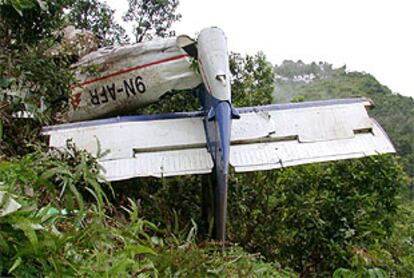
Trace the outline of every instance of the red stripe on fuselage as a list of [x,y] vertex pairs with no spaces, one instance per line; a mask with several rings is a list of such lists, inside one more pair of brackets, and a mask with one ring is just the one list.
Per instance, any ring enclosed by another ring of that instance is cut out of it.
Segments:
[[151,66],[176,60],[184,58],[189,56],[188,54],[184,54],[182,55],[181,55],[165,59],[156,61],[142,65],[136,66],[131,68],[107,75],[105,76],[90,80],[84,82],[71,85],[72,89],[100,81],[117,76],[131,72],[136,70],[145,68]]

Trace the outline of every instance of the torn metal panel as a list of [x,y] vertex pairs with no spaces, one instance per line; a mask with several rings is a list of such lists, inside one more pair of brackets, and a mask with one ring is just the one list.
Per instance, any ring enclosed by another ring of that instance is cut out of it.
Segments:
[[355,104],[353,105],[338,105],[322,107],[307,108],[291,110],[287,110],[282,112],[274,112],[270,113],[275,122],[275,136],[297,135],[299,142],[309,142],[354,138],[354,130],[365,129],[371,128],[371,123],[365,109],[362,104]]
[[267,137],[276,132],[275,126],[275,122],[269,112],[265,111],[257,111],[259,112],[241,114],[241,118],[232,122],[232,129],[231,134],[232,142],[242,142],[248,140],[252,140]]
[[309,142],[353,138],[355,132],[372,129],[372,122],[367,113],[365,99],[354,99],[350,100],[322,101],[308,103],[294,104],[282,104],[246,109],[247,108],[240,109],[242,119],[233,121],[232,141],[242,142],[247,139],[271,137],[271,138],[283,140],[283,139],[296,138],[301,142]]
[[85,56],[73,67],[79,82],[72,87],[69,116],[69,121],[76,121],[96,118],[109,114],[124,112],[156,101],[164,94],[172,90],[190,89],[201,83],[201,78],[191,67],[191,61],[189,55],[177,45],[175,37],[170,39],[158,40],[120,47],[108,47],[100,49]]
[[[351,103],[332,103],[328,104],[321,102],[315,103],[311,106],[306,105],[291,107],[278,106],[276,110],[249,112],[243,114],[239,122],[234,121],[234,125],[247,126],[252,122],[263,123],[258,129],[258,134],[266,134],[266,128],[269,134],[246,140],[242,135],[237,134],[239,141],[233,141],[230,156],[230,164],[235,168],[236,172],[243,172],[273,169],[317,162],[330,161],[362,157],[385,153],[394,153],[395,150],[387,135],[376,121],[370,118],[366,112],[365,105],[363,101]],[[264,111],[268,115],[267,122],[262,120]],[[251,120],[255,117],[261,120]],[[239,131],[244,129],[237,127]],[[273,120],[274,125],[270,124]]]

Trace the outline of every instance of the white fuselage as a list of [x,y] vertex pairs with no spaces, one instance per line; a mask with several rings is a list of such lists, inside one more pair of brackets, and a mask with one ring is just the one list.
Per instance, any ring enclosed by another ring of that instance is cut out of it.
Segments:
[[69,121],[78,121],[97,118],[111,114],[122,114],[142,106],[158,101],[160,97],[169,91],[193,88],[202,82],[198,73],[191,68],[191,57],[182,49],[177,46],[175,37],[162,40],[154,41],[128,46],[103,48],[84,57],[74,66],[75,73],[79,82],[73,85],[70,103]]
[[[231,86],[230,81],[231,77],[228,57],[227,42],[224,32],[215,26],[201,30],[197,43],[197,57],[191,57],[181,46],[178,38],[170,38],[121,47],[109,47],[100,49],[85,56],[73,66],[78,82],[72,86],[69,116],[69,121],[81,121],[116,114],[121,115],[136,108],[158,101],[162,95],[170,91],[194,88],[203,82],[209,94],[220,101],[231,101]],[[200,75],[192,63],[198,62]]]

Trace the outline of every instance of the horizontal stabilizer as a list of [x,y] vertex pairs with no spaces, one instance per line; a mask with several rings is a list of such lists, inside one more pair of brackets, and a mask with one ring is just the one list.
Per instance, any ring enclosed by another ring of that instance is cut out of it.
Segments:
[[253,108],[241,108],[242,118],[238,121],[233,121],[232,145],[230,155],[230,164],[234,167],[236,172],[243,172],[273,169],[310,163],[356,158],[385,153],[392,153],[396,151],[387,135],[376,121],[368,117],[366,107],[371,105],[370,101],[363,99],[350,99],[322,101],[275,105]]

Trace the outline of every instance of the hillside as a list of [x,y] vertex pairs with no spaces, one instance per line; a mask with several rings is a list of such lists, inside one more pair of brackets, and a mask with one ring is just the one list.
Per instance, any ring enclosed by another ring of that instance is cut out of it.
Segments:
[[[96,42],[98,47],[146,41],[174,34],[171,24],[182,17],[176,10],[179,0],[151,1],[129,1],[129,10],[123,21],[137,27],[132,39],[115,20],[112,8],[100,0],[0,0],[0,122],[0,277],[287,277],[356,277],[414,277],[414,204],[405,197],[409,179],[396,155],[384,155],[290,167],[272,171],[262,171],[239,174],[231,170],[228,189],[227,242],[216,242],[212,236],[214,221],[207,211],[212,203],[209,175],[191,175],[167,178],[139,178],[116,182],[104,181],[102,168],[97,157],[80,149],[68,139],[66,150],[48,149],[47,138],[40,133],[42,127],[64,122],[71,101],[71,87],[77,80],[71,66]],[[230,54],[232,102],[236,107],[266,105],[273,101],[272,95],[276,86],[276,99],[280,102],[367,94],[378,104],[373,113],[385,126],[399,149],[406,167],[412,175],[413,100],[393,94],[368,74],[348,73],[345,68],[334,69],[329,64],[311,65],[289,62],[275,68],[277,78],[274,84],[273,66],[261,52],[253,55]],[[200,104],[187,90],[168,94],[159,102],[134,112],[138,114],[197,110]],[[67,36],[72,27],[83,31],[75,36]],[[94,35],[97,41],[88,39],[87,49],[82,47],[84,39]]]
[[333,68],[333,66],[327,63],[317,63],[306,64],[301,61],[285,61],[280,65],[274,67],[276,87],[274,97],[276,102],[282,102],[340,98],[362,96],[367,97],[373,100],[375,104],[375,109],[371,110],[370,114],[378,120],[390,136],[396,147],[401,158],[404,166],[410,176],[414,177],[414,99],[412,98],[393,93],[389,88],[381,84],[371,75],[367,73],[347,71],[345,66],[340,68]]

